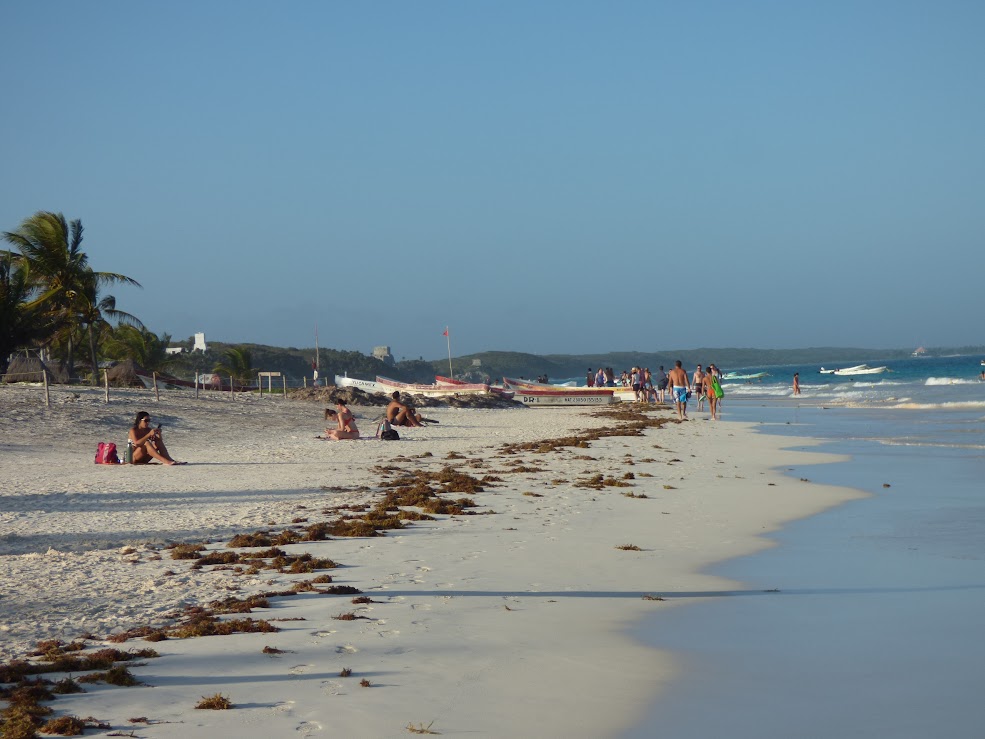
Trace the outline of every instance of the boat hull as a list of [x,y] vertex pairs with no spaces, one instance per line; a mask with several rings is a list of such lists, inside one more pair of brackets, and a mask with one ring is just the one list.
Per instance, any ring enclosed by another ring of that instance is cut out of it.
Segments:
[[614,388],[578,388],[538,385],[534,383],[525,383],[520,388],[504,377],[504,387],[515,391],[514,400],[531,407],[566,406],[598,406],[611,404],[616,401]]
[[[193,381],[183,380],[165,375],[158,374],[156,380],[158,388],[165,387],[185,389],[195,389],[197,384]],[[224,384],[221,377],[216,385],[215,379],[218,375],[208,375],[208,381],[204,378],[199,380],[197,387],[202,390],[229,391],[229,384]],[[137,376],[147,389],[154,389],[154,378],[152,373],[135,372]],[[236,392],[250,392],[258,390],[258,386],[237,385],[232,389]]]
[[384,392],[390,392],[397,391],[436,397],[455,395],[477,395],[490,394],[490,386],[483,383],[467,383],[442,385],[440,384],[430,385],[400,382],[377,375],[376,384],[384,388]]
[[368,393],[378,393],[382,394],[386,392],[385,388],[379,385],[375,381],[363,380],[342,376],[335,375],[335,385],[338,387],[350,387],[357,388]]
[[889,371],[887,366],[871,368],[869,367],[861,368],[853,368],[841,370],[837,370],[833,373],[837,376],[859,376],[879,374]]

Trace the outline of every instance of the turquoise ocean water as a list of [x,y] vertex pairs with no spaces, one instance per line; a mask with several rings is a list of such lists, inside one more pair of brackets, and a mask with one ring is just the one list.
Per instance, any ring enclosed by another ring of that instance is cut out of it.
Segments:
[[[869,496],[790,525],[770,537],[778,546],[710,569],[741,584],[729,596],[693,599],[695,603],[652,616],[633,634],[643,642],[675,653],[681,676],[651,706],[647,720],[626,737],[985,737],[985,525],[985,382],[978,381],[981,357],[945,357],[885,363],[894,371],[866,378],[843,378],[818,374],[818,367],[743,367],[743,372],[769,372],[762,382],[725,384],[724,418],[755,423],[762,432],[788,436],[794,449],[800,436],[825,440],[820,450],[850,456],[850,461],[783,470],[792,477],[862,489]],[[791,377],[800,371],[802,396],[792,397]]]

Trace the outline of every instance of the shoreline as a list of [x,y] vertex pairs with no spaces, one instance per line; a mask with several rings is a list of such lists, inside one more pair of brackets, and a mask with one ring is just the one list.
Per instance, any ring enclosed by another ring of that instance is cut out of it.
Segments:
[[[651,611],[730,589],[730,580],[700,573],[707,566],[773,545],[761,535],[849,499],[856,493],[787,479],[773,468],[832,460],[828,454],[784,451],[787,438],[752,433],[752,424],[694,422],[647,430],[642,437],[607,437],[557,452],[496,455],[503,444],[552,438],[613,423],[584,410],[428,410],[441,425],[408,432],[400,442],[315,442],[320,405],[280,400],[192,400],[164,392],[159,407],[142,392],[108,406],[86,392],[49,410],[13,403],[9,389],[1,390],[4,420],[0,433],[6,475],[22,511],[4,502],[0,544],[14,550],[31,525],[100,543],[121,543],[120,521],[141,532],[208,534],[218,548],[234,530],[254,530],[277,518],[282,525],[320,506],[353,503],[354,492],[331,488],[379,485],[367,468],[390,465],[439,469],[446,464],[504,478],[472,498],[497,515],[441,517],[372,539],[337,539],[288,547],[339,560],[334,582],[353,585],[378,602],[354,610],[348,599],[304,594],[275,603],[271,612],[306,621],[280,623],[281,633],[159,642],[162,656],[133,672],[157,689],[143,712],[157,720],[186,722],[155,736],[204,735],[234,721],[247,736],[276,735],[289,727],[310,734],[325,726],[355,736],[404,736],[409,721],[447,734],[468,731],[613,734],[636,725],[660,686],[673,678],[673,657],[643,648],[629,636],[629,629]],[[241,596],[292,580],[279,574],[233,577],[226,571],[189,570],[161,548],[129,544],[135,551],[104,549],[94,554],[13,554],[0,558],[14,582],[55,564],[64,587],[86,587],[72,572],[84,569],[107,598],[95,623],[117,631],[134,615],[113,591],[139,584],[138,610],[159,621],[183,599],[203,603],[223,592]],[[86,452],[140,407],[170,419],[173,454],[192,463],[180,469],[99,468]],[[132,716],[148,691],[116,690],[58,699],[53,708],[81,715]],[[46,430],[68,421],[101,429],[62,454],[51,451]],[[216,713],[189,710],[206,689],[222,688],[243,710]],[[81,627],[78,604],[68,603],[42,636]],[[594,471],[633,487],[578,488]],[[336,676],[345,665],[372,682],[373,691]],[[38,495],[66,505],[62,513],[31,509]],[[354,408],[364,435],[378,410]],[[229,650],[228,680],[208,674]],[[332,618],[345,608],[364,617],[349,624]],[[208,441],[215,426],[225,431],[224,451]],[[259,654],[267,643],[288,650],[281,658]],[[130,504],[133,494],[158,506],[149,512]],[[227,453],[250,461],[217,461]],[[18,632],[5,623],[4,641]],[[46,625],[36,619],[30,624],[36,634]]]
[[[985,652],[977,638],[983,591],[980,478],[981,448],[964,446],[966,424],[942,410],[943,425],[906,411],[844,409],[834,413],[811,411],[796,428],[784,423],[791,410],[770,405],[758,420],[762,433],[814,444],[820,439],[823,451],[848,456],[841,464],[797,468],[796,472],[832,485],[848,485],[865,493],[862,499],[795,522],[773,535],[777,548],[715,565],[712,572],[748,583],[750,588],[776,588],[779,598],[732,598],[694,609],[686,618],[676,611],[658,623],[651,619],[635,632],[650,646],[673,650],[687,667],[685,675],[650,705],[647,719],[624,737],[643,737],[656,721],[670,735],[684,739],[731,734],[737,737],[785,737],[804,732],[819,736],[972,736],[983,715],[973,686],[981,684]],[[898,437],[911,438],[914,419],[925,432],[918,444],[900,444]]]

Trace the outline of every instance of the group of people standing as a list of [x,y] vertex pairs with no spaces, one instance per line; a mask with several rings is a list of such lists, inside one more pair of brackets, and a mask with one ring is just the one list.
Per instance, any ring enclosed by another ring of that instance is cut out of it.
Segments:
[[687,420],[687,402],[693,392],[698,392],[698,411],[702,410],[704,400],[708,400],[710,416],[713,421],[718,419],[720,401],[724,396],[720,382],[722,375],[722,371],[713,364],[708,365],[707,372],[699,363],[690,379],[682,367],[682,363],[678,360],[670,373],[670,378],[675,406],[680,420]]
[[586,383],[588,387],[616,387],[614,370],[611,368],[599,368],[597,372],[593,372],[592,368],[588,368],[586,379]]
[[[682,367],[682,362],[678,360],[668,374],[661,365],[655,374],[648,368],[634,366],[630,371],[623,371],[618,381],[619,386],[634,388],[637,402],[648,402],[665,403],[668,388],[680,419],[685,421],[687,403],[693,392],[698,392],[698,410],[703,410],[704,400],[708,400],[711,419],[717,419],[720,401],[723,396],[720,384],[722,373],[714,364],[709,364],[706,372],[701,363],[697,365],[693,375],[689,377]],[[617,383],[612,368],[601,368],[595,373],[590,367],[586,376],[587,387],[615,387]]]

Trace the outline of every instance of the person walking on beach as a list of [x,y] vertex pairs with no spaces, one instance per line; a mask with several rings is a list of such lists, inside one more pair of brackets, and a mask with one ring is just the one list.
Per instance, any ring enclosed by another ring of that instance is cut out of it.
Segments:
[[801,393],[799,379],[799,373],[794,373],[793,378],[793,395],[800,395]]
[[686,372],[682,368],[682,362],[677,360],[674,367],[669,374],[668,379],[668,383],[672,388],[673,397],[680,421],[687,420],[686,410],[687,398],[687,394],[690,387],[690,382]]
[[702,391],[708,400],[711,420],[718,420],[718,409],[720,401],[720,397],[718,393],[720,386],[718,379],[713,371],[714,365],[709,365],[709,370],[705,375],[703,381],[703,387]]
[[386,419],[393,425],[399,426],[418,427],[423,425],[421,416],[415,412],[413,408],[401,402],[399,391],[394,391],[391,396],[391,400],[386,409]]
[[600,367],[596,373],[595,382],[595,387],[605,387],[605,373],[604,369]]
[[154,459],[166,465],[175,465],[184,464],[173,459],[164,444],[160,425],[156,428],[151,428],[151,418],[149,412],[141,411],[137,413],[135,421],[128,434],[129,443],[133,445],[131,464],[148,464]]
[[587,373],[586,379],[586,383],[587,387],[594,387],[595,377],[592,368],[588,368]]
[[339,399],[335,402],[337,410],[325,409],[325,420],[335,419],[337,423],[337,428],[333,429],[326,428],[325,433],[325,437],[332,440],[355,439],[359,439],[359,432],[356,426],[353,415],[343,400]]
[[698,411],[703,410],[703,404],[706,397],[704,390],[704,381],[705,373],[702,368],[702,364],[698,364],[692,378],[692,384],[693,392],[698,393],[697,408]]
[[664,403],[666,400],[666,390],[669,382],[668,377],[664,370],[664,366],[659,366],[657,374],[657,381],[658,399],[660,403]]

